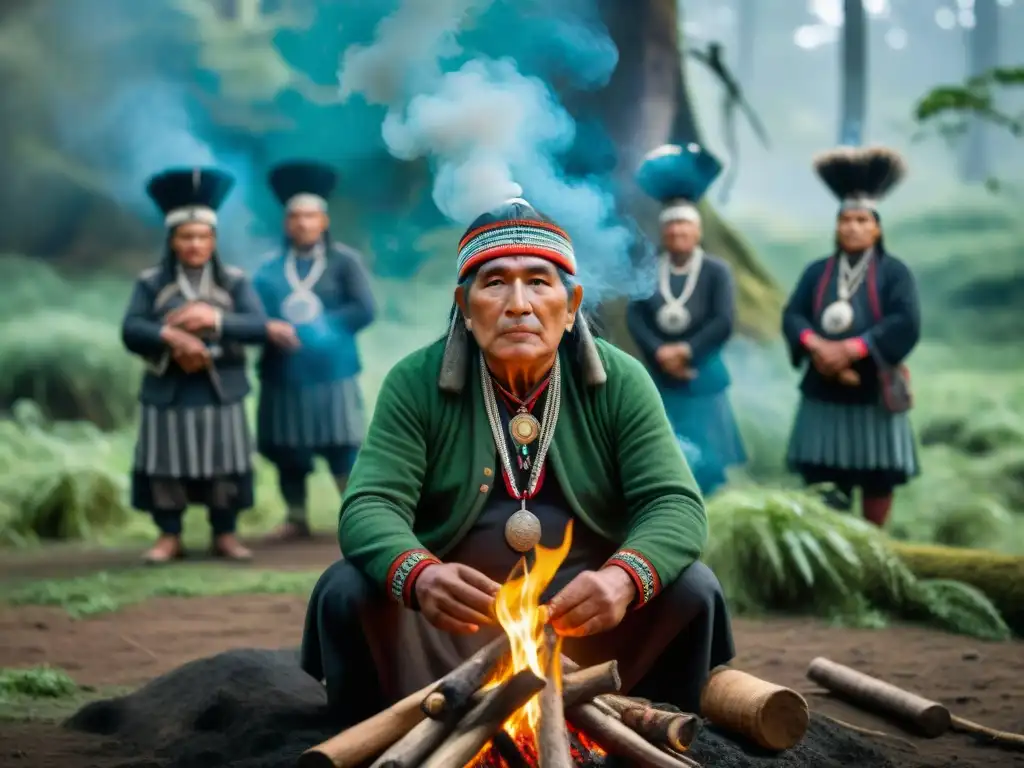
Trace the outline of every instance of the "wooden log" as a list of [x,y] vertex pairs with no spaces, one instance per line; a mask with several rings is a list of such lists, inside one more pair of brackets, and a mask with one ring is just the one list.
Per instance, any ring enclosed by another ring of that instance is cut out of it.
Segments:
[[454,729],[456,722],[448,719],[437,719],[425,718],[414,727],[404,736],[392,745],[372,764],[370,768],[415,768],[435,750],[437,749]]
[[468,764],[512,715],[538,692],[545,687],[545,681],[529,670],[523,670],[499,686],[487,692],[479,702],[457,724],[452,734],[421,764],[421,768],[460,768]]
[[[606,713],[618,715],[621,711],[639,706],[649,706],[651,702],[645,699],[618,695],[609,693],[593,697],[592,703]],[[562,668],[567,680],[583,671],[579,665],[567,656],[562,655]],[[602,665],[597,665],[586,669],[595,669]]]
[[424,698],[435,686],[431,685],[403,699],[372,717],[345,730],[328,740],[308,750],[300,756],[297,762],[298,768],[346,768],[359,765],[381,753],[392,745],[424,719],[424,714],[420,706]]
[[805,699],[793,690],[768,682],[742,671],[726,667],[720,667],[712,672],[701,694],[701,714],[716,726],[742,737],[765,749],[778,752],[791,748],[804,738],[810,723],[809,709]]
[[816,657],[810,664],[807,671],[807,677],[829,691],[876,714],[892,716],[913,727],[928,738],[935,738],[947,732],[952,724],[949,710],[941,704],[926,699],[893,685],[822,657]]
[[428,717],[437,718],[442,716],[447,712],[457,712],[467,705],[472,697],[485,682],[495,667],[505,654],[509,652],[509,637],[505,633],[486,645],[453,670],[440,679],[431,689],[422,702],[422,710]]
[[609,753],[634,762],[645,768],[700,768],[696,762],[682,755],[672,753],[656,746],[614,717],[602,711],[590,703],[575,706],[567,711],[568,720]]
[[540,720],[537,737],[539,764],[539,768],[575,768],[565,717],[561,689],[561,677],[560,642],[551,625],[546,625],[544,629],[544,645],[546,661],[545,676],[547,684],[540,694]]
[[652,707],[635,707],[621,712],[622,722],[648,740],[660,746],[665,746],[678,752],[685,752],[694,741],[700,729],[700,719],[692,714],[659,710]]
[[579,703],[588,701],[604,694],[611,694],[621,689],[621,680],[618,673],[618,666],[616,661],[610,661],[605,663],[582,669],[565,675],[562,679],[562,695],[563,707],[567,708]]

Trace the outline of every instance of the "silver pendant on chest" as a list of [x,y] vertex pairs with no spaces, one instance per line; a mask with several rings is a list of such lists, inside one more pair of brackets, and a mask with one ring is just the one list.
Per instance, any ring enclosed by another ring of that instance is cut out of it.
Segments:
[[660,329],[667,334],[679,334],[685,332],[691,324],[691,315],[689,311],[685,306],[675,303],[665,303],[657,312],[656,319]]
[[311,291],[305,290],[296,290],[287,296],[282,304],[281,311],[285,320],[295,325],[309,324],[319,318],[323,312],[323,304],[319,297]]
[[822,329],[829,335],[838,335],[846,332],[852,327],[855,314],[852,304],[848,301],[840,299],[827,306],[823,312],[821,318]]
[[522,554],[529,552],[541,542],[542,528],[539,518],[527,509],[524,504],[522,508],[511,515],[506,522],[504,532],[506,541],[513,550]]

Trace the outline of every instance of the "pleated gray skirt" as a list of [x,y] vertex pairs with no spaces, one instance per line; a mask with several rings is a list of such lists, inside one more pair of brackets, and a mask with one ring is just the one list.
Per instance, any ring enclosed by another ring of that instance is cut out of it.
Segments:
[[920,473],[913,429],[907,413],[893,414],[879,404],[852,404],[827,402],[804,397],[799,404],[787,451],[787,464],[791,470],[801,473],[810,482],[834,482],[846,485],[869,486],[900,485]]
[[252,470],[254,445],[242,401],[234,404],[179,407],[143,406],[132,475],[132,506],[147,511],[182,510],[189,504],[200,504],[222,510],[241,510],[252,506],[254,499]]
[[257,422],[257,437],[259,450],[278,448],[313,449],[331,446],[355,446],[361,444],[365,433],[365,413],[362,395],[358,382],[354,377],[302,387],[284,387],[267,383],[261,388]]

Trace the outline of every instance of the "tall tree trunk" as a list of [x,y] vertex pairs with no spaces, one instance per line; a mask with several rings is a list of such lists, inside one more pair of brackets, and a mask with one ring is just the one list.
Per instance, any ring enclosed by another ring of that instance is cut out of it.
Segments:
[[[618,168],[625,204],[651,240],[658,240],[657,204],[639,193],[632,177],[644,153],[666,142],[679,143],[702,142],[702,136],[686,83],[680,13],[675,0],[607,0],[604,19],[619,52],[619,63],[609,85],[597,96],[598,111],[618,150]],[[737,288],[737,331],[756,340],[777,337],[782,297],[769,272],[759,263],[751,247],[736,230],[720,218],[707,200],[701,204],[707,250],[728,262],[733,267]],[[615,343],[635,355],[637,351],[625,325],[625,300],[610,301],[600,309],[605,334]]]
[[757,0],[737,0],[736,5],[737,34],[736,47],[737,51],[736,62],[736,76],[744,92],[748,92],[754,76],[754,54],[756,42],[756,31],[758,15],[757,8]]
[[[975,27],[966,30],[967,64],[968,77],[980,76],[999,65],[998,0],[974,0]],[[989,148],[992,137],[989,127],[984,120],[969,118],[968,129],[961,156],[961,178],[970,183],[986,182],[990,176]]]
[[868,53],[867,49],[868,27],[867,14],[862,0],[844,0],[844,22],[841,47],[841,71],[842,93],[839,145],[858,146],[863,143],[867,115]]

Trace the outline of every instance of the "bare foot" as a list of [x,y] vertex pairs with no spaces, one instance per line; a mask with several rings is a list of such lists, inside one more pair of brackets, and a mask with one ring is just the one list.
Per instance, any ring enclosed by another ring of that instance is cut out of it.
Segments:
[[145,563],[152,564],[160,564],[184,557],[184,551],[179,537],[174,535],[166,534],[162,534],[152,548],[146,552],[143,558]]
[[312,535],[308,523],[287,521],[276,528],[265,538],[268,543],[281,543],[309,539]]
[[238,541],[237,537],[233,534],[224,534],[216,537],[213,546],[213,552],[215,556],[237,561],[247,561],[253,558],[252,552]]

